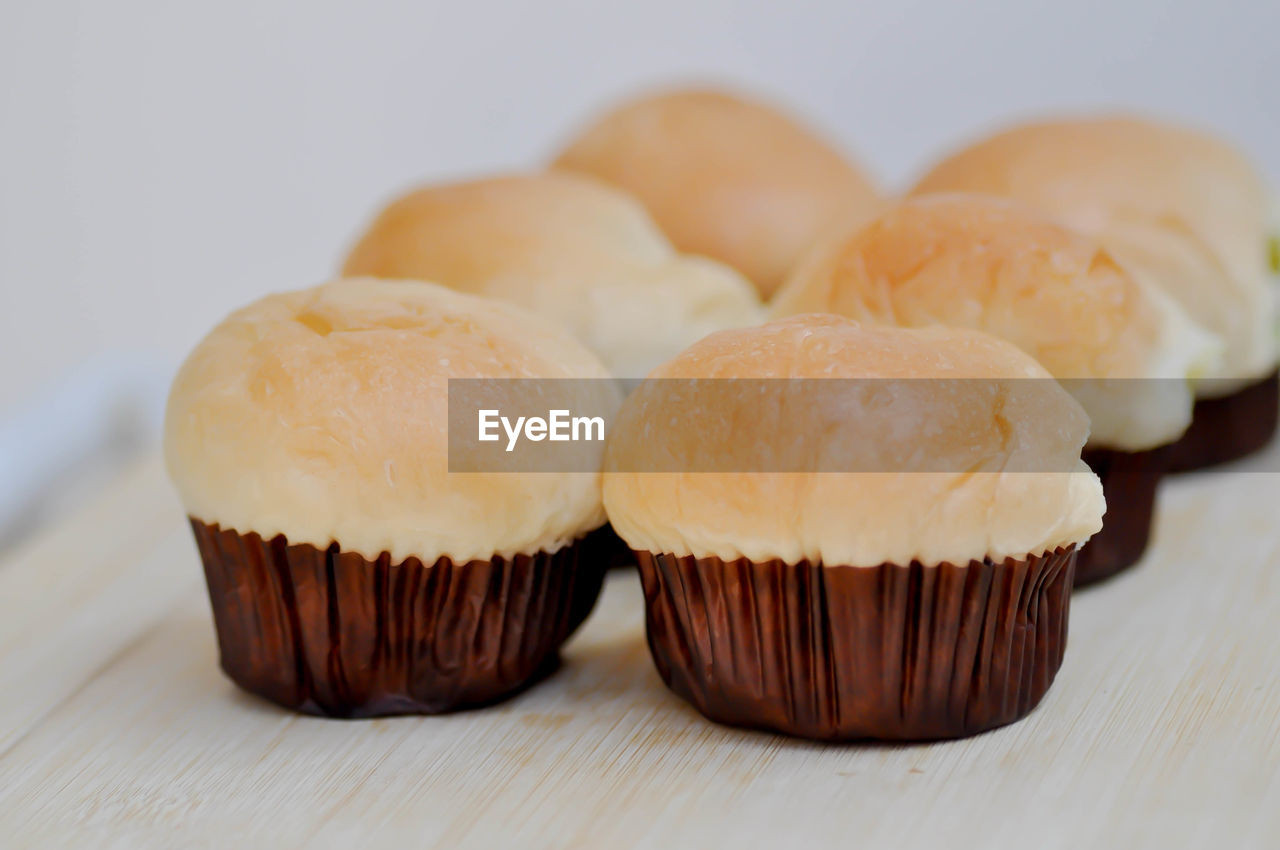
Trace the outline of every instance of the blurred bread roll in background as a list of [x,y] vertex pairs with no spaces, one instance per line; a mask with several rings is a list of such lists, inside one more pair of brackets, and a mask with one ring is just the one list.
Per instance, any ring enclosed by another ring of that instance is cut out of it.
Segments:
[[754,290],[737,272],[712,260],[679,254],[634,198],[589,177],[560,173],[505,176],[430,186],[408,193],[386,206],[356,243],[343,265],[345,275],[429,280],[463,291],[512,301],[560,323],[597,354],[616,377],[642,377],[653,367],[711,331],[761,322],[762,308]]
[[771,295],[804,252],[827,234],[866,219],[878,208],[879,194],[869,177],[837,150],[789,116],[768,105],[716,90],[685,90],[642,97],[623,104],[592,123],[555,158],[554,168],[590,174],[625,190],[637,197],[680,250],[706,255],[733,266],[749,278],[766,298]]
[[1184,307],[1192,319],[1221,337],[1226,348],[1220,364],[1200,390],[1203,395],[1224,395],[1275,370],[1277,358],[1276,293],[1268,274],[1268,230],[1272,208],[1262,177],[1238,151],[1219,139],[1189,129],[1131,117],[1090,117],[1026,124],[996,134],[963,149],[937,164],[912,190],[913,194],[964,191],[1006,196],[1036,206],[1081,232],[1096,236],[1119,262],[1139,277],[1163,289]]
[[1214,367],[1221,349],[1216,339],[1196,326],[1168,296],[1128,274],[1095,239],[1074,233],[1031,207],[999,198],[964,193],[913,197],[893,207],[867,225],[813,252],[776,296],[770,309],[778,316],[822,311],[872,323],[914,327],[941,325],[975,328],[1008,340],[1039,361],[1057,379],[1074,379],[1066,385],[1084,405],[1092,420],[1091,443],[1135,452],[1174,441],[1190,423],[1193,399],[1188,379]]

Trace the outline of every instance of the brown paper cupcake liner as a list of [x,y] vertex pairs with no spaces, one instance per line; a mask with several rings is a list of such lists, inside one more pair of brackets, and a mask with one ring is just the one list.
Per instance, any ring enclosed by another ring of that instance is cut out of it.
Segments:
[[385,552],[374,561],[332,545],[325,549],[223,528],[190,519],[205,569],[223,670],[238,686],[287,708],[308,713],[342,717],[441,712],[491,703],[525,688],[556,667],[559,647],[590,612],[600,591],[604,571],[596,532],[556,552],[456,563],[444,557],[429,565],[414,557],[395,564]]
[[637,552],[646,601],[648,642],[659,673],[668,686],[713,721],[817,739],[939,739],[966,736],[1016,721],[1036,707],[1052,682],[1063,658],[1076,553],[1072,546],[1038,557],[931,566],[886,564],[868,568],[686,557]]
[[1082,457],[1100,479],[1106,503],[1103,527],[1080,549],[1075,572],[1075,586],[1080,587],[1106,579],[1138,563],[1146,550],[1151,535],[1157,491],[1167,466],[1167,446],[1147,451],[1135,452],[1086,448]]
[[1266,378],[1225,397],[1198,400],[1194,406],[1192,423],[1180,439],[1170,446],[1168,460],[1170,472],[1183,472],[1206,468],[1239,459],[1264,449],[1274,437],[1280,417],[1280,370]]

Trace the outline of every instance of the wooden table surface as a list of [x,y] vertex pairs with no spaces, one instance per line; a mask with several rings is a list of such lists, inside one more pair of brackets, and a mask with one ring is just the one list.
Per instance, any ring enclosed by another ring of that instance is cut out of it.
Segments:
[[219,673],[209,612],[194,544],[157,460],[149,458],[118,483],[106,498],[0,563],[0,845],[360,847],[901,847],[1280,847],[1280,474],[1225,472],[1174,480],[1165,486],[1155,546],[1139,571],[1076,596],[1065,666],[1043,705],[1022,723],[968,740],[928,745],[819,745],[711,725],[665,689],[647,658],[638,583],[631,573],[612,576],[594,616],[567,648],[565,667],[551,679],[499,707],[442,717],[341,721],[295,716],[239,692]]

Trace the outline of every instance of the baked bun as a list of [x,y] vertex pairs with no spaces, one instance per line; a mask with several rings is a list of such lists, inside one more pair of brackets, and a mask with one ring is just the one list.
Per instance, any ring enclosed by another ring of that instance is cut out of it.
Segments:
[[1009,197],[1034,205],[1081,232],[1098,237],[1115,258],[1136,275],[1163,289],[1185,308],[1192,319],[1221,337],[1226,346],[1220,367],[1200,389],[1201,394],[1226,394],[1274,370],[1277,362],[1275,293],[1266,272],[1268,201],[1261,177],[1239,153],[1224,142],[1189,130],[1133,118],[1112,117],[1054,121],[1024,125],[990,137],[944,160],[919,182],[912,193],[977,192]]
[[[608,439],[604,493],[606,510],[615,529],[634,550],[694,557],[863,567],[1026,558],[1083,542],[1100,529],[1104,503],[1098,480],[1079,459],[1089,430],[1086,413],[1035,361],[1004,341],[971,330],[937,327],[911,330],[868,326],[834,315],[805,315],[708,336],[654,372],[624,403]],[[804,404],[788,404],[794,381],[728,382],[705,379],[795,379],[825,379],[818,391],[809,383]],[[687,379],[721,389],[700,397]],[[998,382],[1020,378],[1020,392],[1006,392]],[[838,379],[893,379],[878,384]],[[717,466],[732,472],[699,471]]]
[[1213,368],[1219,345],[1157,289],[1131,276],[1092,238],[1078,235],[1027,206],[991,196],[951,194],[910,198],[847,237],[822,249],[802,265],[771,305],[776,316],[828,311],[866,322],[912,327],[943,325],[974,328],[1005,339],[1036,359],[1078,397],[1092,419],[1091,443],[1135,452],[1174,441],[1190,423],[1193,398],[1188,379]]
[[424,188],[396,200],[381,213],[351,251],[344,268],[345,274],[430,280],[464,291],[512,301],[558,322],[599,355],[609,369],[618,377],[642,377],[654,366],[711,331],[760,322],[762,309],[752,287],[733,270],[707,259],[678,255],[637,202],[616,190],[588,178],[564,173],[500,177]]
[[770,296],[805,251],[833,228],[838,230],[870,217],[879,205],[878,194],[867,176],[821,139],[789,117],[768,106],[716,91],[691,90],[660,94],[628,102],[591,125],[556,158],[554,168],[588,173],[622,188],[639,198],[680,250],[706,255],[730,264],[751,279],[765,297]]
[[[444,556],[457,562],[557,550],[604,523],[598,473],[450,474],[447,435],[449,378],[606,378],[604,366],[567,333],[514,306],[458,293],[433,284],[353,279],[267,297],[230,315],[197,346],[177,373],[168,404],[165,429],[166,463],[189,515],[205,523],[325,549],[332,543],[372,560],[387,552],[395,562],[414,556],[427,565]],[[556,384],[587,409],[618,401],[612,381],[571,381]]]

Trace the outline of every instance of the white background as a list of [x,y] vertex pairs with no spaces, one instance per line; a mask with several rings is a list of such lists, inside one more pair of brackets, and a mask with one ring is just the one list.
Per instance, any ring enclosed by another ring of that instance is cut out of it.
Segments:
[[0,285],[4,294],[0,343],[0,415],[96,352],[133,349],[166,374],[186,349],[229,309],[266,291],[311,285],[329,276],[353,235],[381,201],[415,181],[536,165],[592,110],[637,87],[684,80],[727,81],[787,102],[897,188],[949,146],[997,122],[1063,108],[1133,107],[1217,128],[1252,153],[1273,177],[1280,173],[1280,2],[1125,2],[1037,0],[1006,4],[917,0],[691,3],[667,0],[487,4],[462,0],[405,2],[112,0],[0,0]]

